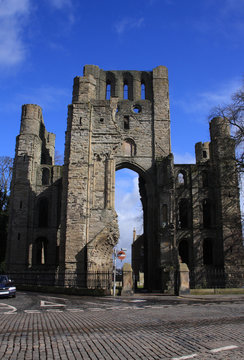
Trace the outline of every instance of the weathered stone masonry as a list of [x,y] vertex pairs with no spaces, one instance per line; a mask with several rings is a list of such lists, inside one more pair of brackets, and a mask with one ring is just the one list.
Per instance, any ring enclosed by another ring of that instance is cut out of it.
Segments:
[[113,247],[118,243],[119,233],[116,213],[114,208],[115,170],[127,167],[139,173],[139,184],[144,214],[144,270],[146,288],[173,292],[179,254],[191,269],[193,286],[200,286],[205,280],[204,270],[215,267],[224,269],[226,286],[233,284],[243,286],[243,251],[240,218],[238,184],[233,157],[234,145],[230,136],[228,125],[223,119],[217,118],[212,120],[210,129],[211,143],[196,143],[196,165],[175,165],[170,144],[170,123],[168,77],[167,69],[161,65],[150,71],[104,71],[95,65],[85,65],[83,76],[74,79],[72,104],[68,108],[67,128],[65,142],[65,157],[63,166],[54,166],[55,135],[47,132],[43,122],[41,108],[37,105],[23,105],[20,134],[17,138],[11,197],[7,266],[10,272],[48,272],[53,274],[53,283],[68,285],[70,273],[75,274],[72,286],[88,286],[87,273],[111,271]]

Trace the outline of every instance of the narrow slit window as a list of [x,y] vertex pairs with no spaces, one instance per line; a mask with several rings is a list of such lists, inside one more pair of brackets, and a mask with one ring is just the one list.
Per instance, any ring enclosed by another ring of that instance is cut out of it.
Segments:
[[123,98],[126,100],[128,100],[128,85],[126,84],[124,84],[123,93]]
[[111,96],[111,84],[109,83],[107,83],[106,88],[106,100],[110,100]]
[[143,83],[141,83],[141,99],[143,99],[144,101],[145,97],[145,84]]

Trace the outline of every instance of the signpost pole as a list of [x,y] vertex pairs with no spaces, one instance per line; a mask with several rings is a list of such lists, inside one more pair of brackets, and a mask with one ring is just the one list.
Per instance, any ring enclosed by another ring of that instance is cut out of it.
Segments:
[[117,252],[115,247],[114,250],[114,271],[113,275],[114,279],[113,284],[113,296],[117,295],[116,294],[116,262]]

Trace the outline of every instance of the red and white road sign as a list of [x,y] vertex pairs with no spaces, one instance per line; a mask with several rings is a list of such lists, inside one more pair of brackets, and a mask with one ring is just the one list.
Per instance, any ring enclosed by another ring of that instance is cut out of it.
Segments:
[[120,251],[118,251],[117,256],[118,259],[123,260],[125,259],[126,255],[126,253],[122,250]]

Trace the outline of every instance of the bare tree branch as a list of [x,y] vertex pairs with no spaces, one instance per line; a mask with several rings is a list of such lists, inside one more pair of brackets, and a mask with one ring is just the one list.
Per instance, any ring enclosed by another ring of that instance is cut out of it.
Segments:
[[12,173],[13,159],[7,156],[0,156],[0,186],[1,190],[7,192],[5,193],[9,193],[10,189],[10,185],[12,176]]
[[242,88],[237,91],[233,94],[231,104],[220,105],[216,106],[211,112],[208,119],[218,116],[225,118],[229,121],[231,128],[231,135],[235,141],[236,147],[236,160],[238,169],[242,174],[244,171],[244,81]]

